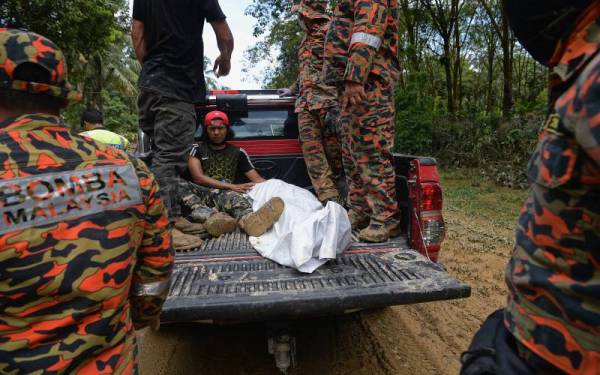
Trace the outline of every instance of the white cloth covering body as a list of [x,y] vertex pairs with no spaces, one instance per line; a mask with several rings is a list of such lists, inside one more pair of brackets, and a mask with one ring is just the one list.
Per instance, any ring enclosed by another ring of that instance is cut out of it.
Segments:
[[345,209],[337,203],[329,202],[324,208],[313,194],[302,188],[284,182],[280,180],[273,179],[256,185],[247,195],[253,199],[253,211],[258,210],[265,202],[274,197],[279,197],[285,202],[285,208],[280,218],[272,228],[260,237],[250,237],[251,244],[262,256],[283,265],[291,267],[305,273],[310,273],[349,247],[351,242],[351,226]]

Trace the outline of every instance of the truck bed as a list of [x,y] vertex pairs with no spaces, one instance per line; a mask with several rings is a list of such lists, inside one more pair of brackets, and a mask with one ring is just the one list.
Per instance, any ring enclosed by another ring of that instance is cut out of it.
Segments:
[[258,321],[270,319],[289,319],[341,314],[362,309],[468,297],[470,293],[469,286],[454,279],[440,266],[410,248],[404,236],[379,244],[353,243],[350,249],[324,265],[311,274],[304,274],[261,257],[252,247],[245,233],[235,232],[215,239],[206,240],[201,248],[188,252],[177,254],[169,296],[164,306],[161,319],[164,323],[197,321],[206,323]]

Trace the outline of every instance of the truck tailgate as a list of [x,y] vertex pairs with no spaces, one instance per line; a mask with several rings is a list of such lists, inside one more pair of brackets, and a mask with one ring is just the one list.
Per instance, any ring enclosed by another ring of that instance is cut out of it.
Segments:
[[245,235],[236,232],[204,243],[198,251],[178,254],[168,298],[164,306],[161,322],[207,321],[252,321],[268,319],[280,319],[338,314],[361,309],[469,297],[471,287],[454,279],[439,265],[432,262],[408,247],[402,238],[382,244],[354,244],[348,251],[318,269],[312,274],[304,274],[261,257],[252,248]]

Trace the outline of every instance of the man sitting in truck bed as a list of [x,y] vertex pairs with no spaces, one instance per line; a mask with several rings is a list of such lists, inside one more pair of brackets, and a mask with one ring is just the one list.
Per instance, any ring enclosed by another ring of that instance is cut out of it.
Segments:
[[[234,231],[237,225],[250,236],[259,236],[266,232],[278,220],[284,209],[284,203],[278,196],[271,199],[257,211],[253,212],[251,199],[243,195],[257,183],[265,181],[254,168],[248,156],[243,150],[226,142],[233,137],[233,133],[229,126],[229,120],[226,114],[220,111],[212,111],[206,115],[204,123],[204,130],[201,143],[193,147],[188,163],[189,170],[192,182],[182,180],[180,188],[182,205],[190,210],[190,218],[194,221],[203,222],[208,233],[215,237]],[[251,182],[234,185],[235,176],[242,172]]]

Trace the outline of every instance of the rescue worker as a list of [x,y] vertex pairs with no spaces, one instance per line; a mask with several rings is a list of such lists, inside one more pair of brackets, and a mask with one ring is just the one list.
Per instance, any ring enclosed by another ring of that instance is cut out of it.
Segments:
[[136,330],[157,323],[168,288],[173,256],[167,218],[154,177],[143,163],[110,146],[72,133],[61,121],[60,112],[69,102],[79,100],[80,96],[68,83],[64,55],[53,42],[37,34],[20,30],[0,28],[0,206],[0,374],[79,373],[136,373]]
[[341,110],[339,124],[342,147],[342,158],[349,192],[348,196],[349,216],[353,229],[360,230],[358,239],[369,242],[384,242],[389,238],[400,234],[400,218],[395,188],[395,175],[392,152],[394,141],[394,88],[399,76],[398,43],[399,34],[398,23],[399,12],[397,0],[339,0],[335,7],[332,21],[326,37],[323,71],[325,82],[338,86]]
[[[254,213],[252,209],[252,200],[244,194],[253,188],[255,184],[265,181],[255,169],[245,151],[228,143],[233,134],[229,126],[229,120],[226,114],[220,111],[212,111],[206,115],[204,123],[203,142],[193,147],[189,161],[189,171],[193,182],[183,182],[181,187],[183,204],[190,209],[192,220],[203,222],[208,233],[215,237],[234,231],[237,225],[250,236],[259,236],[266,232],[280,217],[284,208],[284,203],[278,196],[271,199]],[[250,182],[238,184],[233,183],[238,175],[245,175]]]
[[[600,56],[600,1],[585,0],[573,1],[562,0],[525,2],[514,0],[504,0],[504,8],[515,35],[536,60],[550,68],[550,114],[540,133],[538,144],[526,170],[531,182],[529,195],[518,219],[515,247],[507,268],[508,304],[506,308],[491,315],[477,334],[468,352],[463,354],[463,374],[518,373],[557,374],[598,374],[600,370]],[[495,333],[507,335],[505,340],[489,339]]]
[[[206,90],[204,76],[204,49],[202,36],[205,20],[214,30],[220,55],[215,61],[214,69],[218,77],[229,75],[234,44],[233,36],[217,0],[133,0],[132,40],[136,55],[142,66],[138,85],[141,91],[138,100],[140,129],[151,137],[153,143],[152,168],[160,185],[170,219],[176,229],[189,233],[195,233],[199,228],[182,218],[178,188],[181,175],[187,170],[187,163],[197,123],[195,104],[206,101]],[[173,231],[174,242],[190,243],[198,240],[191,236],[185,236],[179,231]]]
[[339,192],[337,186],[338,180],[343,176],[343,168],[341,158],[341,149],[337,133],[337,122],[339,115],[339,109],[337,101],[337,87],[323,83],[322,70],[325,35],[329,26],[330,18],[327,14],[327,0],[301,0],[292,7],[292,12],[298,13],[300,23],[306,33],[298,52],[299,64],[299,91],[295,111],[298,115],[299,134],[308,173],[316,193],[321,202],[333,201],[341,204],[345,201]]
[[93,109],[87,109],[82,113],[81,120],[81,127],[85,130],[80,135],[86,136],[103,143],[108,144],[121,150],[125,151],[129,145],[129,141],[124,137],[108,130],[104,128],[103,119],[103,114],[99,110]]

